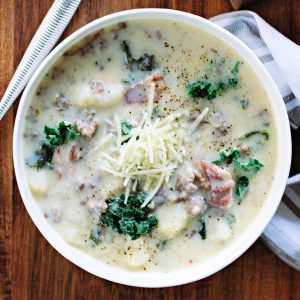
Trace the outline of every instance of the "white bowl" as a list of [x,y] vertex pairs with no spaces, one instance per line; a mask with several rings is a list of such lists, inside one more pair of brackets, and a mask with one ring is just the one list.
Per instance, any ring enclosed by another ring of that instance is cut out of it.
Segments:
[[[198,16],[174,10],[158,9],[136,9],[117,13],[100,18],[86,25],[71,35],[55,48],[40,66],[31,79],[24,92],[20,102],[15,123],[13,143],[13,154],[15,171],[18,184],[23,201],[30,216],[42,234],[59,253],[78,266],[95,275],[111,281],[133,286],[146,287],[165,287],[183,284],[204,278],[222,269],[236,259],[249,248],[260,235],[271,219],[277,208],[283,194],[290,167],[291,155],[291,141],[289,123],[284,103],[276,85],[261,63],[249,49],[239,40],[231,34],[209,21]],[[31,98],[41,79],[51,64],[71,46],[87,35],[97,32],[100,28],[108,26],[121,21],[126,21],[143,18],[166,19],[189,24],[209,33],[223,41],[237,52],[243,60],[250,64],[264,87],[271,101],[274,112],[278,137],[278,158],[271,190],[263,206],[248,228],[236,239],[229,245],[217,254],[203,262],[193,266],[167,273],[161,272],[133,272],[106,264],[82,252],[66,243],[58,233],[48,223],[40,210],[31,194],[26,181],[24,166],[23,143],[23,130],[25,115]]]

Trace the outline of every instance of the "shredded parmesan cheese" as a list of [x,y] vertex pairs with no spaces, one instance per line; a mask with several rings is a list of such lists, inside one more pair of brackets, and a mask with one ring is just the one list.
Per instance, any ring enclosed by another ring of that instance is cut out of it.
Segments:
[[168,181],[173,172],[183,160],[184,148],[184,132],[177,120],[180,115],[176,116],[169,116],[165,118],[157,119],[153,122],[149,113],[153,110],[148,108],[148,112],[144,113],[141,122],[123,139],[121,135],[121,124],[119,119],[116,115],[114,116],[116,131],[116,137],[117,143],[104,144],[104,147],[99,152],[101,163],[101,169],[116,176],[124,178],[123,184],[125,188],[125,203],[127,200],[131,190],[136,190],[137,186],[149,193],[142,205],[144,208],[155,195],[163,183]]
[[207,114],[209,110],[209,108],[207,107],[200,113],[202,114],[199,114],[195,121],[192,123],[188,131],[190,135],[193,131],[194,131],[205,117]]
[[186,111],[178,112],[171,114],[164,118],[151,119],[153,110],[153,105],[155,94],[155,83],[151,83],[147,90],[148,94],[148,102],[147,111],[143,111],[141,121],[132,128],[129,134],[122,136],[121,126],[121,122],[117,114],[114,114],[114,122],[108,121],[108,124],[112,127],[109,134],[101,142],[97,149],[100,156],[101,165],[99,167],[104,171],[116,176],[124,179],[123,184],[125,188],[125,202],[126,204],[131,191],[136,191],[137,187],[148,193],[142,207],[146,206],[156,194],[164,182],[168,183],[170,177],[186,155],[185,143],[188,142],[188,138],[198,126],[210,110],[206,107],[202,112],[190,126],[179,121],[179,117],[186,116]]

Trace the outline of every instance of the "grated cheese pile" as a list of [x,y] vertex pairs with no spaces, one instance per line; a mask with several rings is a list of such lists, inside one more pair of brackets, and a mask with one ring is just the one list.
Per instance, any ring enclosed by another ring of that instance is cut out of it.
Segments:
[[143,117],[138,126],[132,129],[130,134],[122,137],[121,130],[120,121],[115,114],[115,119],[117,134],[116,145],[109,150],[100,152],[102,164],[100,168],[116,176],[123,177],[124,181],[123,183],[126,188],[125,197],[126,202],[130,192],[136,190],[137,184],[148,194],[142,206],[145,207],[157,192],[163,183],[168,181],[173,172],[182,161],[185,154],[184,141],[184,130],[177,121],[180,115],[171,115],[165,118],[156,120],[152,122],[148,112],[144,112]]
[[114,114],[114,120],[116,132],[116,136],[111,133],[105,137],[101,142],[100,153],[101,169],[116,176],[124,178],[123,184],[125,188],[125,202],[126,204],[130,192],[136,192],[137,185],[147,193],[149,193],[141,207],[145,207],[156,194],[164,182],[168,183],[170,177],[174,171],[183,160],[186,153],[184,145],[186,141],[186,135],[187,131],[190,133],[196,128],[208,112],[207,108],[188,130],[178,122],[183,113],[175,113],[164,118],[158,118],[154,121],[151,120],[155,87],[153,83],[150,87],[148,100],[147,112],[143,112],[143,116],[139,124],[132,129],[128,135],[122,136],[121,126],[121,122],[118,116]]

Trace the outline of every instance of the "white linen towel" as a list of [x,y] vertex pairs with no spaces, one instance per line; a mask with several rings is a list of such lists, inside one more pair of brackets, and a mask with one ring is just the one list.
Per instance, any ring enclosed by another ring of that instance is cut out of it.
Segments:
[[[250,11],[238,11],[224,14],[211,18],[210,20],[233,34],[246,44],[255,54],[264,65],[278,86],[286,106],[292,128],[296,129],[300,127],[300,47],[285,37],[268,24],[261,18],[257,14]],[[300,174],[289,178],[284,196],[276,213],[272,220],[265,230],[261,237],[274,253],[278,255],[281,259],[296,269],[300,270]]]

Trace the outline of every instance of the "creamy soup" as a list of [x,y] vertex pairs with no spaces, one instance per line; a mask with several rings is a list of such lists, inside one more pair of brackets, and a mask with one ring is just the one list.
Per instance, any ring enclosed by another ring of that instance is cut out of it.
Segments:
[[103,262],[131,270],[158,271],[167,272],[199,263],[221,251],[247,228],[262,207],[271,187],[277,151],[276,133],[272,108],[267,95],[252,69],[236,52],[216,38],[194,27],[169,21],[147,19],[130,21],[105,28],[69,49],[47,71],[41,80],[28,108],[24,130],[24,151],[28,185],[42,212],[49,223],[66,242]]

